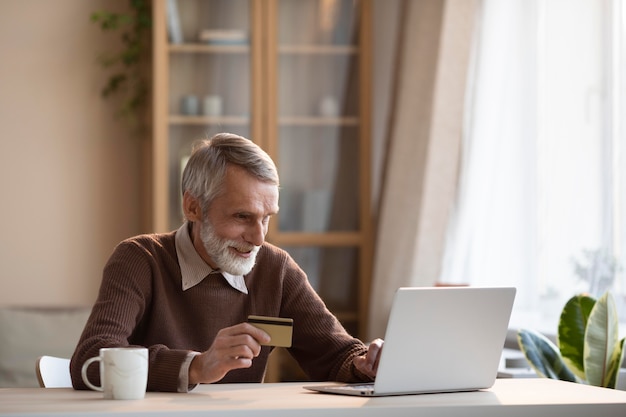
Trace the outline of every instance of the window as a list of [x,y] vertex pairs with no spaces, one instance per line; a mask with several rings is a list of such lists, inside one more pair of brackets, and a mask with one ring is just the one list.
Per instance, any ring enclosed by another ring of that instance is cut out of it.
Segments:
[[589,281],[582,280],[574,264],[588,265],[590,258],[602,261],[605,253],[616,258],[621,267],[615,275],[611,286],[622,320],[626,322],[626,279],[626,102],[626,30],[624,8],[619,0],[484,0],[468,97],[466,130],[457,207],[452,217],[441,279],[450,282],[464,281],[474,285],[512,285],[518,288],[512,325],[534,326],[553,332],[556,328],[558,315],[567,299],[579,292],[590,291]]

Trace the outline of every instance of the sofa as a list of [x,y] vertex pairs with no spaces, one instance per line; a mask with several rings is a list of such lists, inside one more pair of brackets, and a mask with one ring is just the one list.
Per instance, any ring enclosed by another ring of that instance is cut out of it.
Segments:
[[35,361],[39,356],[48,355],[68,358],[71,357],[92,308],[78,306],[74,307],[0,307],[0,387],[39,387],[35,371]]

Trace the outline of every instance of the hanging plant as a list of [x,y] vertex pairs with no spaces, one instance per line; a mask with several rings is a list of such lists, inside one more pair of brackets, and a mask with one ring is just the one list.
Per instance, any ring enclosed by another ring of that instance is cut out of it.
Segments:
[[91,21],[99,25],[103,31],[120,33],[122,45],[119,50],[105,53],[99,57],[98,61],[102,67],[112,72],[101,91],[101,95],[105,98],[119,96],[122,100],[116,116],[125,118],[134,127],[140,127],[142,119],[141,115],[149,101],[149,82],[145,65],[149,61],[151,42],[151,29],[152,25],[151,4],[149,0],[130,0],[128,12],[123,13],[107,11],[98,11],[91,14]]

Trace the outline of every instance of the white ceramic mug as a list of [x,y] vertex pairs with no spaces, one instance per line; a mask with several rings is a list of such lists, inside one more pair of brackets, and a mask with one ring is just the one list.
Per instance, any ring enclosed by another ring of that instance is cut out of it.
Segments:
[[[117,399],[121,400],[134,399],[140,399],[144,398],[147,384],[148,366],[148,348],[126,347],[119,348],[101,348],[99,351],[99,356],[90,358],[83,364],[81,372],[82,378],[85,384],[93,390],[99,391],[103,392],[105,399]],[[100,372],[101,386],[96,386],[89,381],[87,374],[87,369],[89,365],[96,361],[100,361]]]

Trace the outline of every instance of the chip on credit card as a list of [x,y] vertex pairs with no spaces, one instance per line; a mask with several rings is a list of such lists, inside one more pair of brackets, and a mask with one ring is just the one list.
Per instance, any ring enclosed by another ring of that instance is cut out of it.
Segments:
[[293,319],[289,318],[283,318],[251,315],[248,318],[248,323],[264,331],[269,334],[271,338],[270,342],[263,345],[281,347],[291,347],[292,341]]

